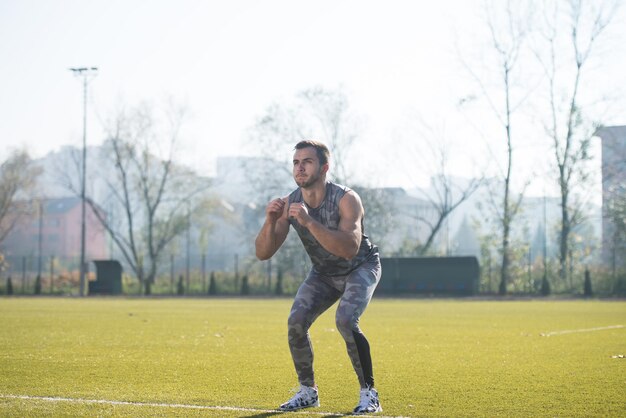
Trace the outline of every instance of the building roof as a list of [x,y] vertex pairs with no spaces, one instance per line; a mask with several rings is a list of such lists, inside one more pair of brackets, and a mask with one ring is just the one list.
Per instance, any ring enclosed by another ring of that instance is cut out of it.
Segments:
[[597,129],[594,135],[601,137],[603,139],[611,139],[622,138],[626,139],[626,125],[621,126],[608,126]]

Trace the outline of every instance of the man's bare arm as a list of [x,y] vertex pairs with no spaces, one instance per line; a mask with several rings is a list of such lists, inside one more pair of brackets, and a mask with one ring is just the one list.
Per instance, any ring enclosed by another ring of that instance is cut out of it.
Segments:
[[266,260],[272,257],[284,242],[289,230],[289,224],[287,218],[286,199],[275,199],[269,203],[266,209],[266,219],[255,241],[256,255],[259,260]]

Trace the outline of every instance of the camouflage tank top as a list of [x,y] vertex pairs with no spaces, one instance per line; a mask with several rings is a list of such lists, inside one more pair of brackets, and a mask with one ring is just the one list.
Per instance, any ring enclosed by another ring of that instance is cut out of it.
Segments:
[[[356,256],[349,260],[332,254],[326,250],[322,246],[309,231],[294,219],[290,217],[289,221],[298,234],[312,262],[314,271],[329,276],[339,276],[348,274],[369,258],[377,253],[377,249],[365,234],[362,218],[361,225],[362,235],[359,250]],[[312,208],[305,204],[311,217],[326,227],[332,230],[337,230],[339,223],[339,203],[342,197],[352,189],[327,181],[325,198],[317,208]],[[301,190],[299,187],[289,195],[288,204],[304,202]]]

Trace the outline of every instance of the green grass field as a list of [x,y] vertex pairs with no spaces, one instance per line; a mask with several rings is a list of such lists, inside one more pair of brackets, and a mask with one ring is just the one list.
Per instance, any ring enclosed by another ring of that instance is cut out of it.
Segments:
[[[262,417],[275,415],[269,411],[291,396],[297,384],[286,341],[286,320],[292,299],[123,299],[1,298],[0,303],[0,416],[186,416]],[[371,343],[376,379],[384,411],[381,415],[437,417],[553,416],[626,416],[626,358],[613,358],[626,353],[626,301],[510,301],[374,299],[360,322]],[[333,307],[311,327],[321,406],[294,417],[347,414],[358,401],[358,385],[339,333],[335,329]]]

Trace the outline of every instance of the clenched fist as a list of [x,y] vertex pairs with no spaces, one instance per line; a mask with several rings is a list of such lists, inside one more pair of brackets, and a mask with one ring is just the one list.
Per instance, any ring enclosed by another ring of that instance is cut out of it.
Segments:
[[266,216],[269,222],[276,222],[282,215],[284,210],[285,204],[284,200],[280,198],[270,201],[266,208]]
[[306,205],[302,202],[292,203],[289,207],[289,217],[291,217],[298,221],[301,225],[308,228],[309,225],[313,220],[309,214]]

